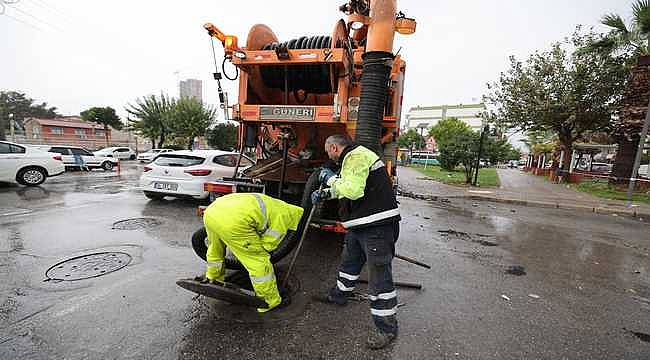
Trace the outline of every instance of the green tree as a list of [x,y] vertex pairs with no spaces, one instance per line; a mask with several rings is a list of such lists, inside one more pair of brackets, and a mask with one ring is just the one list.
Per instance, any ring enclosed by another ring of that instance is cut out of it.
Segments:
[[438,146],[442,147],[458,134],[463,133],[467,131],[471,131],[471,128],[466,124],[457,118],[455,117],[450,117],[440,121],[429,130],[429,136],[433,136]]
[[103,125],[104,131],[105,136],[106,146],[109,146],[108,128],[109,126],[115,129],[120,130],[123,126],[123,125],[120,119],[117,115],[114,109],[110,107],[93,107],[80,113],[82,118],[86,121],[94,122],[98,124]]
[[632,177],[634,159],[637,150],[645,114],[641,109],[647,108],[650,97],[650,89],[647,79],[650,74],[650,67],[647,63],[650,52],[650,2],[646,0],[637,0],[632,5],[633,17],[628,26],[619,14],[607,14],[601,19],[601,23],[609,27],[611,31],[590,47],[608,56],[618,58],[621,65],[626,67],[631,73],[622,102],[621,112],[614,123],[610,134],[618,145],[617,153],[612,171],[612,182],[617,182],[616,178],[625,179]]
[[511,144],[505,139],[492,139],[488,137],[485,141],[483,147],[483,151],[482,158],[488,160],[491,164],[495,164],[506,161],[519,159],[522,156],[519,150],[513,148]]
[[204,106],[200,101],[192,97],[184,97],[175,102],[171,117],[173,121],[169,124],[171,132],[175,137],[182,139],[189,149],[192,149],[192,145],[195,137],[206,135],[207,130],[214,122],[216,115],[216,109]]
[[418,133],[415,129],[409,129],[406,133],[402,133],[398,138],[398,146],[401,148],[408,148],[411,156],[414,149],[420,149],[424,147],[426,142],[423,136]]
[[34,99],[27,97],[26,94],[14,91],[0,91],[0,140],[5,140],[5,131],[9,129],[9,117],[11,113],[17,127],[22,127],[24,119],[31,117],[44,118],[52,118],[60,116],[56,111],[56,107],[50,107],[46,102],[36,104]]
[[238,126],[232,123],[223,123],[217,125],[211,130],[208,131],[207,136],[207,141],[210,146],[216,149],[222,150],[226,150],[231,151],[235,149],[237,145],[237,134]]
[[533,54],[523,63],[511,56],[509,70],[501,75],[499,81],[488,86],[490,92],[485,98],[497,108],[495,113],[500,120],[516,130],[551,131],[557,136],[565,155],[564,168],[568,167],[574,141],[582,138],[586,133],[608,129],[611,124],[612,117],[616,115],[622,92],[628,75],[616,58],[591,49],[590,46],[599,39],[595,33],[581,34],[579,27],[571,38],[561,43],[554,43],[550,50]]
[[472,174],[475,169],[477,155],[480,135],[468,129],[468,130],[453,133],[441,147],[440,152],[440,162],[443,169],[451,171],[455,170],[458,165],[463,165],[467,185],[472,182]]
[[164,148],[167,136],[171,133],[172,115],[175,105],[175,100],[161,93],[159,97],[155,95],[145,96],[135,101],[135,104],[128,104],[125,109],[129,115],[135,116],[135,119],[129,119],[129,128],[133,130],[140,135],[150,139],[152,143],[152,147],[156,148],[156,140],[158,140],[158,144],[157,148]]

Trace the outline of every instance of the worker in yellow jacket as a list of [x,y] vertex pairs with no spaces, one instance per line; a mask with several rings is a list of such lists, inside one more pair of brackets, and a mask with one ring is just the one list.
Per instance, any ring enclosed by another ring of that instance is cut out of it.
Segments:
[[268,304],[267,308],[257,308],[258,312],[266,312],[280,305],[282,301],[277,285],[273,266],[270,260],[270,252],[276,249],[289,230],[296,231],[303,213],[302,208],[259,193],[233,193],[217,198],[205,211],[203,217],[209,243],[206,256],[207,266],[205,277],[209,280],[223,282],[225,277],[225,247],[227,246],[248,272],[256,295],[262,298]]

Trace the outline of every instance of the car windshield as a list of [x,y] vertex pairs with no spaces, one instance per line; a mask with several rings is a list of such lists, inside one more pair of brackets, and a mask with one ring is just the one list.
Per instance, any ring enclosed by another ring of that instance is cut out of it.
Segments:
[[191,166],[198,165],[203,163],[205,159],[201,157],[186,155],[168,154],[164,154],[157,157],[154,164],[161,166],[186,167]]

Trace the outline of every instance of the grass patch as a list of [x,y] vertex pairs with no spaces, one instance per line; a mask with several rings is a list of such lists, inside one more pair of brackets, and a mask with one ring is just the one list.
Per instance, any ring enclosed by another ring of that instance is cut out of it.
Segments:
[[[627,200],[627,185],[619,186],[610,185],[607,180],[597,179],[599,180],[585,180],[575,185],[570,185],[570,187],[582,192],[588,193],[595,196],[602,198],[616,200]],[[650,190],[646,189],[637,189],[633,194],[633,201],[643,203],[650,204]]]
[[[461,169],[457,169],[453,171],[442,170],[439,166],[429,166],[425,169],[423,165],[411,165],[411,167],[428,177],[442,183],[454,185],[466,185],[465,172]],[[500,181],[497,172],[495,168],[481,168],[479,172],[478,181],[479,186],[484,187],[497,187],[500,185]]]

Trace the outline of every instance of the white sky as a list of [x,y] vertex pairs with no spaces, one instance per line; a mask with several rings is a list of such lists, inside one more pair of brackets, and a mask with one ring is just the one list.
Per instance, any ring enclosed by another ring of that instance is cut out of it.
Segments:
[[[214,69],[209,39],[201,25],[211,21],[224,32],[237,35],[243,45],[251,25],[262,22],[270,26],[281,41],[305,35],[330,34],[336,21],[345,16],[337,10],[344,1],[276,1],[254,0],[228,1],[172,1],[19,0],[5,6],[5,15],[0,15],[0,89],[22,91],[31,97],[57,107],[64,115],[74,115],[92,106],[113,106],[121,116],[125,116],[124,106],[141,96],[162,91],[178,97],[178,81],[187,78],[203,79],[204,102],[217,103],[216,84],[211,75]],[[468,103],[481,97],[486,90],[485,82],[497,80],[500,72],[507,69],[509,55],[523,57],[571,34],[576,25],[595,26],[596,30],[606,30],[597,23],[604,13],[615,12],[630,17],[631,0],[552,0],[540,2],[507,0],[491,1],[446,1],[398,0],[398,8],[418,21],[417,32],[409,37],[396,34],[395,51],[400,47],[407,66],[403,118],[410,106],[461,103]],[[236,83],[224,81],[232,100],[236,98]],[[0,14],[3,7],[15,0],[0,0]]]

